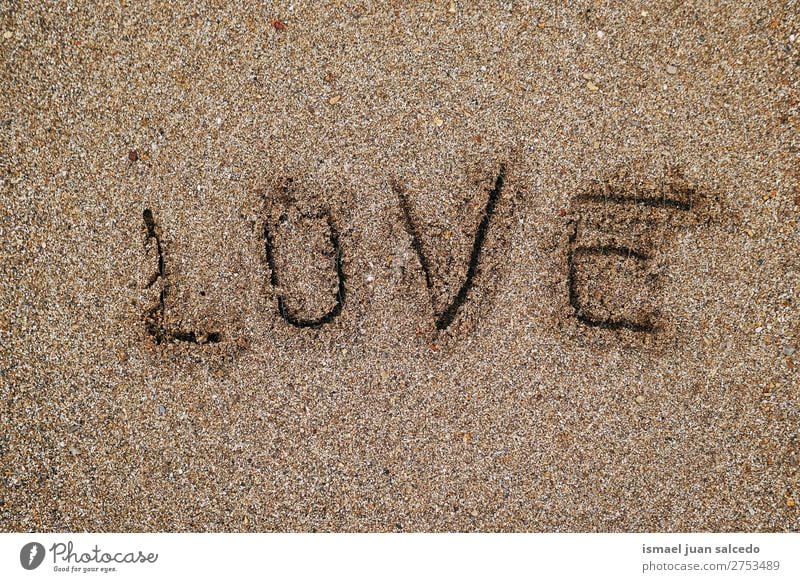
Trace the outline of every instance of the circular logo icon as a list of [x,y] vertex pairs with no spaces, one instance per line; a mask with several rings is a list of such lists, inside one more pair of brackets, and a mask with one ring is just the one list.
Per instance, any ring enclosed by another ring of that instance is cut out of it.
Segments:
[[23,568],[27,570],[32,570],[40,566],[44,559],[45,555],[45,549],[43,545],[37,542],[30,542],[23,546],[20,553],[20,562]]

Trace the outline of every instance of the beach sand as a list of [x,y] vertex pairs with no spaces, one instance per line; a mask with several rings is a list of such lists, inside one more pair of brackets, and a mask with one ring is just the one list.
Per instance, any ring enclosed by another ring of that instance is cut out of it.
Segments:
[[260,3],[0,2],[0,239],[0,531],[798,531],[800,525],[799,269],[800,245],[800,7],[794,2],[517,3],[519,2]]

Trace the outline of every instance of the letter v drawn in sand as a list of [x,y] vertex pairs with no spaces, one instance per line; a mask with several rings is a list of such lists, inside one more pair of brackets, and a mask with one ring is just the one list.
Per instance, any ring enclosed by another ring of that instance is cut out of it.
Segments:
[[[493,187],[489,192],[483,212],[475,233],[464,279],[451,301],[438,311],[434,307],[435,323],[436,329],[440,331],[446,330],[456,318],[461,308],[467,300],[474,285],[487,235],[504,188],[506,177],[506,165],[501,164],[495,179]],[[411,240],[411,245],[418,259],[424,274],[427,288],[431,293],[434,289],[434,278],[432,272],[432,266],[424,247],[420,231],[412,214],[411,205],[405,188],[398,181],[393,181],[392,188],[397,196],[402,210],[405,229]]]

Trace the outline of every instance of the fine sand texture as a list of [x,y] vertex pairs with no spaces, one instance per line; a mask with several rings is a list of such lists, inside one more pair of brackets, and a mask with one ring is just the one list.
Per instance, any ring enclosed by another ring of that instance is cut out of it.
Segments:
[[27,2],[0,0],[0,531],[800,531],[800,232],[800,5],[797,1],[525,2]]

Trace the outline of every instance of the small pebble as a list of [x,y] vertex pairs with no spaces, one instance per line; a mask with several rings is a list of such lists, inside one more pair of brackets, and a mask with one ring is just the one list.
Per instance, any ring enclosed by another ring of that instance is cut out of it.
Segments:
[[637,403],[641,404],[645,402],[645,400],[644,396],[640,395],[637,395],[635,399]]
[[158,408],[158,413],[161,415],[165,414],[166,410],[166,409],[163,405],[159,405]]
[[5,39],[9,39],[13,36],[13,32],[11,31],[5,31],[3,34],[3,38]]
[[133,150],[129,151],[128,156],[129,161],[134,162],[138,161],[139,159],[139,155],[137,150]]
[[334,105],[340,101],[342,97],[340,96],[342,95],[338,95],[331,97],[329,100],[329,104]]
[[442,127],[444,121],[443,119],[438,117],[434,117],[433,123],[438,127]]
[[790,356],[794,354],[795,350],[795,348],[791,346],[785,346],[783,349],[783,354],[787,356]]
[[593,82],[589,81],[588,83],[587,81],[586,87],[591,91],[595,92],[599,90],[599,87],[595,84]]
[[667,73],[671,75],[675,75],[678,71],[678,69],[675,65],[669,64],[666,69]]

